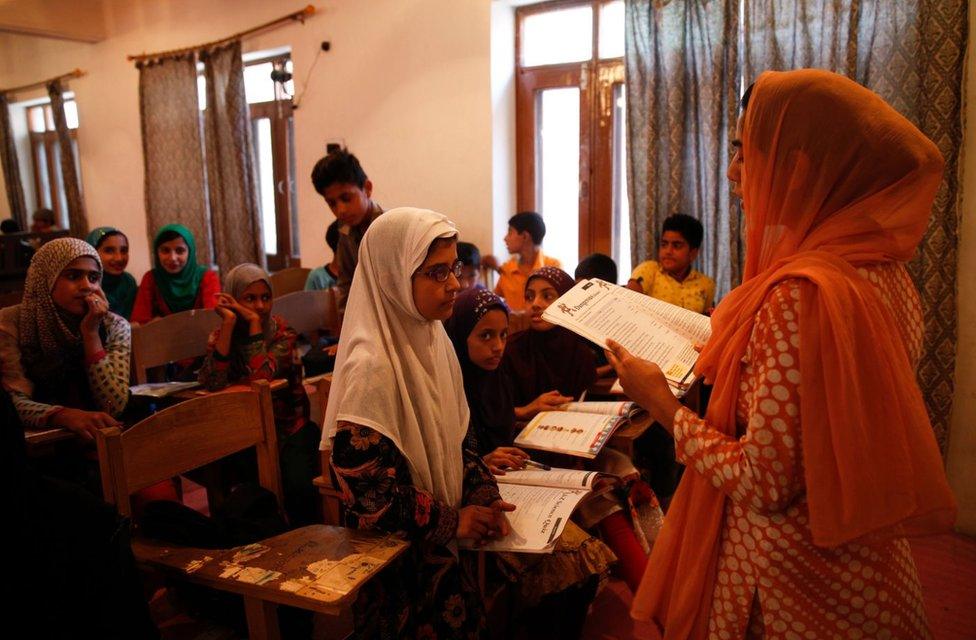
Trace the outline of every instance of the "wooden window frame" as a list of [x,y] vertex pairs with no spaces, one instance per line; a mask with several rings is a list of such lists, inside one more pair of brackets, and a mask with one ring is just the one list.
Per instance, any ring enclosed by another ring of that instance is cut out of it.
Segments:
[[[63,175],[61,181],[56,178],[62,170],[55,159],[60,157],[60,144],[53,123],[50,102],[25,108],[30,146],[36,209],[45,208],[44,199],[45,191],[50,200],[50,207],[55,213],[56,220],[60,223],[68,219],[68,213],[62,205]],[[41,109],[44,116],[45,131],[33,131],[31,120],[31,110]],[[45,188],[41,179],[42,166],[39,151],[42,147],[44,152],[43,168],[48,178],[48,184]],[[73,148],[77,150],[77,128],[71,128],[69,132]]]
[[[556,88],[580,87],[579,257],[595,252],[614,255],[613,216],[614,210],[613,135],[614,89],[625,80],[623,57],[599,59],[599,31],[600,9],[608,0],[555,0],[516,9],[516,201],[518,210],[538,210],[537,178],[536,173],[538,125],[536,120],[539,91]],[[580,6],[591,6],[593,10],[591,59],[585,61],[528,67],[521,66],[524,19],[530,15]]]
[[[272,156],[272,169],[275,192],[276,254],[265,254],[269,270],[275,271],[291,267],[301,267],[297,234],[297,213],[292,195],[292,187],[295,177],[294,155],[291,142],[293,138],[293,117],[294,107],[291,98],[280,98],[275,100],[249,104],[250,118],[252,123],[259,119],[269,119],[271,124]],[[278,54],[244,62],[246,67],[270,62],[284,64],[291,59],[289,54]],[[278,87],[274,88],[277,96]],[[255,155],[255,163],[259,159]]]

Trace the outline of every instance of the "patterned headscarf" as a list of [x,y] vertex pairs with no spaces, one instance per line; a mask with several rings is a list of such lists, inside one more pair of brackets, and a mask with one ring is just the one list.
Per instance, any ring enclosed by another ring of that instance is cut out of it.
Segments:
[[80,318],[71,316],[57,307],[51,295],[52,290],[61,272],[74,260],[80,257],[91,257],[101,270],[102,266],[97,251],[87,242],[73,238],[58,238],[43,245],[33,257],[27,273],[25,288],[18,319],[19,344],[22,361],[29,378],[36,382],[49,382],[55,378],[63,378],[58,372],[79,359],[69,357],[81,349]]
[[[208,268],[197,263],[195,239],[191,231],[185,226],[178,224],[168,224],[159,229],[155,237],[153,245],[153,256],[154,264],[153,273],[154,281],[171,313],[192,309],[199,291],[199,285]],[[170,274],[163,266],[158,256],[158,247],[162,244],[161,237],[168,232],[175,232],[181,236],[188,246],[187,260],[182,270],[177,274]]]
[[[269,274],[261,267],[252,263],[244,263],[235,267],[228,272],[225,278],[223,289],[239,302],[245,288],[258,281],[262,281],[266,283],[273,296],[273,289]],[[270,311],[262,319],[263,334],[265,340],[270,340],[274,332]],[[236,324],[246,329],[241,321]]]
[[546,266],[533,271],[527,280],[526,285],[534,279],[539,278],[543,279],[550,283],[557,291],[561,296],[569,291],[575,284],[575,280],[568,273],[557,267],[550,266]]

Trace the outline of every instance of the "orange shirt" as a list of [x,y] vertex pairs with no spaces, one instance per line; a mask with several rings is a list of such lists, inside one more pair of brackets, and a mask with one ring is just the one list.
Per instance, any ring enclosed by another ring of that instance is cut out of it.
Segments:
[[499,267],[500,274],[494,290],[496,294],[504,298],[512,311],[520,311],[525,309],[524,291],[530,274],[534,271],[545,266],[561,267],[561,263],[557,259],[544,256],[543,252],[540,250],[533,265],[526,267],[520,265],[518,255],[512,258]]

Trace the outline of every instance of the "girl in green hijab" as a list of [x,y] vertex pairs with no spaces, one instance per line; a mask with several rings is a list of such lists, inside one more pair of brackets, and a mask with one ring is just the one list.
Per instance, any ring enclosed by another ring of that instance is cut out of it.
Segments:
[[103,226],[92,230],[85,240],[98,251],[103,267],[101,287],[107,298],[110,311],[128,320],[131,315],[138,287],[134,277],[125,270],[129,259],[129,243],[126,235],[115,227]]
[[217,305],[216,294],[220,292],[219,280],[216,274],[196,261],[196,248],[193,234],[184,225],[170,224],[161,228],[154,239],[153,248],[154,268],[145,274],[140,284],[130,320],[135,323],[144,323],[156,318],[191,309],[213,308]]

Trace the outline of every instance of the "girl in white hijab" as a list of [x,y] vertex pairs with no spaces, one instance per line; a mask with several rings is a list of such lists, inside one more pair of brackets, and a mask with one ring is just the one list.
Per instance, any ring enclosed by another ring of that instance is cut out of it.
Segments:
[[495,481],[476,453],[464,446],[469,417],[460,368],[452,345],[441,322],[451,316],[461,268],[456,251],[457,230],[445,216],[431,211],[403,208],[388,211],[373,222],[363,239],[348,302],[331,393],[323,427],[323,448],[332,447],[332,472],[343,497],[347,525],[400,533],[413,542],[403,568],[383,576],[357,613],[357,630],[372,637],[477,637],[485,627],[480,599],[473,577],[458,560],[456,541],[461,537],[477,541],[508,534],[504,512],[515,508],[500,499]]

